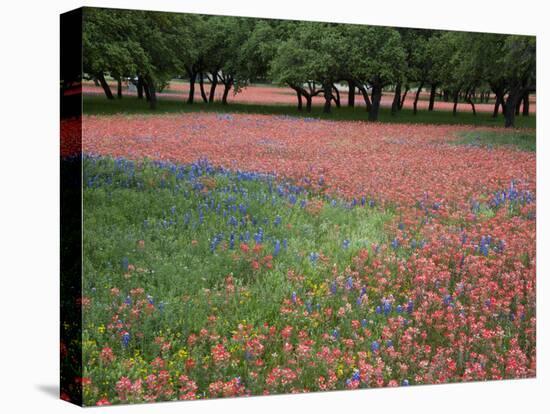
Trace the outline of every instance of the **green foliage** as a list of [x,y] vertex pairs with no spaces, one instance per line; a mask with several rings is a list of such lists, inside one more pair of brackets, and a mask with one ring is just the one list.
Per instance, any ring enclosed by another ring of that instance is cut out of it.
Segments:
[[350,26],[347,31],[349,50],[349,61],[348,59],[349,70],[352,75],[359,83],[368,84],[377,84],[383,87],[389,84],[397,82],[401,77],[406,67],[405,62],[406,53],[403,47],[400,34],[396,29],[386,27],[366,26]]

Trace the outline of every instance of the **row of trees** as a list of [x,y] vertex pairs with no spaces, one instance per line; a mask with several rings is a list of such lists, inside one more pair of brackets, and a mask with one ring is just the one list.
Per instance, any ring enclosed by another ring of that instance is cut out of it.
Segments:
[[492,94],[495,98],[494,117],[502,110],[506,126],[513,126],[515,116],[523,102],[524,115],[529,113],[529,94],[535,91],[536,46],[535,37],[351,25],[151,12],[101,9],[84,9],[84,72],[103,87],[107,98],[115,99],[105,78],[107,74],[118,80],[118,95],[122,96],[121,90],[122,78],[135,79],[139,99],[145,97],[152,108],[156,107],[158,90],[163,88],[171,78],[184,78],[189,80],[188,104],[193,104],[197,85],[203,102],[214,102],[217,88],[223,88],[222,103],[226,103],[231,89],[235,94],[251,82],[266,81],[286,85],[296,91],[298,110],[310,111],[314,96],[324,97],[324,112],[331,112],[333,105],[341,106],[338,84],[346,82],[349,88],[347,105],[354,106],[357,92],[362,96],[370,120],[377,120],[383,90],[390,88],[394,93],[392,114],[400,110],[408,92],[414,93],[413,113],[417,113],[417,104],[422,90],[430,89],[429,110],[433,110],[437,94],[454,103],[453,113],[461,99],[469,103],[475,115],[475,98],[485,100]]

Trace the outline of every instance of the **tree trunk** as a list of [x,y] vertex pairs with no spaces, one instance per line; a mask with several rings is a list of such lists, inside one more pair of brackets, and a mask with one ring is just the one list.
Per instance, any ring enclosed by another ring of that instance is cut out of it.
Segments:
[[107,99],[111,100],[115,98],[114,97],[111,91],[110,87],[106,81],[103,73],[99,73],[101,74],[98,74],[97,78],[100,83],[101,87],[102,87],[107,98]]
[[435,98],[436,94],[437,84],[433,83],[431,85],[430,94],[428,111],[433,111],[434,109]]
[[143,80],[141,76],[138,76],[136,88],[137,90],[137,95],[138,99],[143,99],[143,95],[144,89],[143,84]]
[[472,98],[472,94],[473,95],[475,96],[475,92],[473,92],[469,94],[467,92],[466,97],[466,101],[471,105],[472,111],[474,116],[476,116],[476,111],[475,104]]
[[218,83],[218,76],[217,71],[213,73],[212,72],[212,77],[209,95],[208,101],[209,103],[213,103],[215,99],[215,91],[217,87]]
[[443,93],[443,100],[446,102],[450,101],[449,100],[449,92],[448,90],[444,90]]
[[199,76],[199,83],[201,95],[202,98],[205,103],[208,103],[208,98],[205,91],[204,86],[204,75],[202,71]]
[[298,105],[298,111],[302,111],[303,104],[302,95],[302,94],[299,89],[295,89],[297,95]]
[[369,113],[372,107],[372,104],[368,94],[368,91],[364,85],[360,85],[362,86],[358,86],[358,88],[360,91],[363,97],[366,107],[366,111]]
[[422,81],[419,86],[416,92],[415,97],[413,104],[413,114],[416,115],[417,113],[417,107],[419,96],[424,85],[424,82]]
[[97,78],[95,76],[93,79],[94,84],[96,87],[100,87],[101,86]]
[[372,106],[370,111],[369,112],[369,118],[368,116],[369,121],[377,121],[378,119],[380,104],[381,99],[382,95],[382,89],[381,85],[373,85],[372,94]]
[[511,89],[506,100],[505,107],[505,128],[514,127],[515,123],[516,109],[523,96],[524,92],[521,88],[516,87]]
[[456,116],[457,112],[457,108],[459,97],[459,91],[457,91],[454,93],[453,100],[453,116]]
[[335,85],[332,85],[332,87],[335,93],[335,95],[333,95],[334,100],[337,108],[340,108],[341,106],[340,95],[339,91]]
[[326,84],[324,85],[323,86],[323,92],[325,100],[325,102],[323,110],[324,113],[330,113],[331,111],[331,102],[333,97],[332,92],[332,84]]
[[402,96],[401,99],[399,106],[400,111],[403,108],[405,101],[407,95],[409,90],[410,89],[408,85],[406,85],[405,91]]
[[348,106],[350,107],[354,107],[355,105],[355,82],[352,80],[348,80]]
[[522,98],[518,99],[515,109],[515,116],[519,116],[521,107],[521,99]]
[[497,94],[495,98],[495,103],[493,112],[492,117],[495,118],[498,116],[499,110],[502,100],[500,94]]
[[197,76],[196,72],[192,71],[188,71],[189,79],[189,91],[188,95],[187,104],[193,104],[194,102],[195,87],[196,77]]
[[224,90],[222,98],[222,103],[223,105],[227,105],[227,101],[228,95],[233,85],[233,81],[231,78],[225,82],[224,85]]
[[529,98],[529,92],[526,92],[523,97],[523,106],[522,115],[525,116],[529,116],[529,103],[530,105]]
[[397,83],[391,108],[391,115],[395,115],[400,108],[401,92],[401,82]]
[[147,88],[149,92],[149,101],[150,109],[155,110],[157,106],[157,100],[155,83],[151,76],[148,76],[147,79],[146,84],[147,82]]
[[149,88],[145,79],[142,80],[144,81],[142,81],[144,93],[145,93],[146,101],[149,102],[151,101],[150,91]]
[[122,81],[120,77],[118,77],[117,80],[117,97],[118,99],[122,99]]
[[306,95],[306,110],[308,113],[311,112],[312,108],[312,96],[310,95]]

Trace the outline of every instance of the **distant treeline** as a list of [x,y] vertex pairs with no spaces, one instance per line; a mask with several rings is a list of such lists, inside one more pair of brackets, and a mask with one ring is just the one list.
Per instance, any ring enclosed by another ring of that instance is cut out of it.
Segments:
[[488,101],[489,95],[495,95],[494,117],[502,110],[506,126],[512,126],[523,102],[523,115],[529,115],[529,94],[535,91],[536,42],[534,37],[524,36],[310,22],[109,9],[85,8],[83,25],[83,62],[85,75],[100,84],[109,100],[115,98],[105,78],[106,74],[118,80],[118,96],[122,96],[122,78],[130,78],[136,85],[139,99],[146,98],[152,108],[156,107],[158,91],[172,78],[184,78],[190,81],[187,104],[193,104],[197,84],[204,102],[213,102],[217,88],[223,88],[222,103],[226,103],[231,89],[235,94],[251,82],[266,81],[288,86],[295,91],[299,110],[311,111],[312,97],[321,96],[325,99],[324,112],[331,112],[333,104],[340,107],[340,94],[336,84],[345,83],[349,86],[347,105],[354,106],[356,92],[363,98],[369,120],[377,120],[383,88],[394,91],[392,114],[402,109],[406,93],[414,93],[413,113],[417,113],[417,103],[422,89],[430,89],[429,110],[433,110],[437,93],[454,104],[454,114],[460,99],[470,104],[475,115],[475,100]]

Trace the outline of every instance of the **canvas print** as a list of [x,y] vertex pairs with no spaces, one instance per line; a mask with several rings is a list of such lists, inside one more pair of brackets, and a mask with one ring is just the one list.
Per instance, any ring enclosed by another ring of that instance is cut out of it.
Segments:
[[131,10],[84,8],[61,15],[61,398],[88,406],[423,385],[528,378],[536,375],[536,38],[531,36]]

